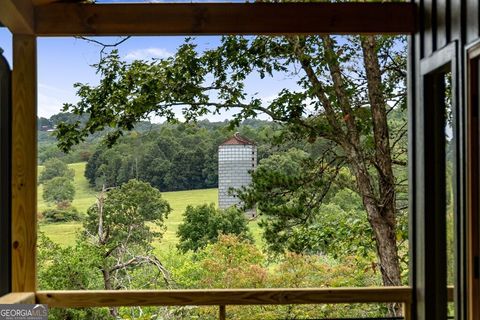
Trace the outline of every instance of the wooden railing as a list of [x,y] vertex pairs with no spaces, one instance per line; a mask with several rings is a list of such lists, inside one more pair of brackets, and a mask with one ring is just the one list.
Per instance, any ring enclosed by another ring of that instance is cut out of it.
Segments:
[[[40,291],[28,293],[11,293],[0,298],[0,303],[39,303],[46,304],[50,307],[70,308],[85,307],[153,306],[219,306],[219,319],[226,319],[226,305],[278,305],[301,304],[337,304],[366,303],[401,303],[404,307],[404,320],[411,320],[410,308],[412,301],[412,287],[366,287],[364,288],[321,288],[283,289],[278,288],[266,289],[215,289],[193,290],[129,290],[109,291],[105,290],[87,291]],[[453,288],[449,287],[448,296],[449,301],[453,301]]]
[[36,299],[35,294],[34,292],[21,292],[19,293],[10,293],[0,297],[0,304],[31,304],[36,303]]

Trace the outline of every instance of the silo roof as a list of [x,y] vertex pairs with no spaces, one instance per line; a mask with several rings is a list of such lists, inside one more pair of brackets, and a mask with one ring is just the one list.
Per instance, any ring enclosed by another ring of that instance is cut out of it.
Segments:
[[255,143],[253,141],[241,136],[240,135],[238,132],[233,135],[233,136],[222,143],[221,145],[255,145]]

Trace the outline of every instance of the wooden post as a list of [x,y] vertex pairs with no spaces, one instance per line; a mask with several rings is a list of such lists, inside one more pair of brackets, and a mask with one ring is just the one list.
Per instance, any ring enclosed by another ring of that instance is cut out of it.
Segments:
[[403,314],[404,320],[411,320],[412,318],[411,307],[411,303],[409,302],[404,302],[403,305]]
[[36,145],[37,141],[36,132],[37,85],[36,64],[36,37],[31,35],[22,35],[14,34],[13,41],[12,101],[13,105],[12,118],[13,125],[12,130],[12,256],[12,291],[17,292],[32,292],[36,290],[36,240],[37,234],[36,225],[37,203],[36,194],[37,182]]
[[224,305],[220,305],[219,308],[219,320],[226,320],[226,306]]

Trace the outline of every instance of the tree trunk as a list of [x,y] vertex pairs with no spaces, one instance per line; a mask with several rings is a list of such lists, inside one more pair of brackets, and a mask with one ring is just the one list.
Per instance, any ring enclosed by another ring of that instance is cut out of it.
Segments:
[[[372,207],[368,208],[367,206],[368,218],[373,230],[374,234],[377,251],[378,260],[384,286],[401,286],[401,278],[397,245],[395,232],[396,228],[395,222],[382,217],[377,207]],[[389,305],[389,316],[398,316],[402,314],[402,309],[400,304],[395,303]]]
[[[377,42],[375,36],[361,37],[361,43],[367,80],[368,94],[371,108],[373,133],[375,145],[374,166],[377,172],[378,188],[377,202],[372,205],[364,196],[364,201],[368,214],[368,218],[374,232],[383,283],[386,286],[401,286],[400,268],[396,238],[396,205],[395,178],[393,173],[388,121],[386,112],[387,104],[383,89],[381,71],[377,51]],[[390,309],[392,315],[399,315],[401,311],[399,305],[392,305]]]
[[374,232],[382,276],[383,284],[386,286],[400,286],[401,284],[400,272],[395,231],[394,225],[389,221],[380,217],[377,208],[371,208],[369,214],[369,221]]
[[[113,288],[111,282],[110,273],[108,269],[103,268],[102,271],[104,282],[104,286],[105,290],[113,290]],[[112,317],[116,319],[119,317],[118,308],[116,307],[111,307],[110,306],[109,311]]]
[[348,161],[356,179],[358,191],[362,199],[375,239],[379,263],[384,286],[397,286],[401,284],[399,261],[396,240],[395,180],[392,168],[391,149],[389,137],[388,122],[386,109],[387,105],[383,90],[380,66],[376,49],[376,41],[375,36],[362,37],[361,42],[367,83],[369,104],[372,114],[372,122],[374,146],[374,153],[373,157],[365,153],[363,149],[355,115],[352,108],[344,77],[342,73],[334,43],[330,36],[323,36],[323,44],[327,62],[339,107],[343,115],[347,133],[343,135],[339,133],[341,147],[346,151]]
[[401,285],[401,281],[396,239],[396,224],[394,203],[390,202],[386,204],[379,203],[372,187],[366,166],[363,166],[364,162],[360,155],[352,151],[349,156],[349,162],[354,165],[352,167],[357,183],[357,187],[362,199],[365,208],[367,212],[368,220],[372,228],[374,234],[379,261],[379,265],[381,272],[384,286],[397,286]]
[[386,109],[387,105],[385,96],[382,87],[382,83],[381,72],[377,52],[377,44],[375,36],[366,36],[361,38],[361,42],[367,79],[368,93],[372,115],[372,122],[375,146],[375,155],[374,164],[375,168],[378,173],[378,200],[376,206],[371,206],[367,210],[369,214],[369,220],[374,231],[382,270],[382,274],[384,285],[391,285],[396,286],[401,285],[400,271],[396,238],[396,214],[395,179],[392,167],[391,149],[389,135],[389,129]]
[[[394,202],[383,203],[379,202],[374,194],[374,189],[371,183],[371,179],[361,155],[354,151],[349,153],[349,161],[352,165],[353,172],[356,179],[358,191],[361,196],[367,214],[368,220],[372,228],[377,252],[378,264],[382,277],[383,286],[401,286],[401,280],[400,267],[396,237],[396,230],[395,207]],[[389,316],[397,316],[401,314],[401,305],[392,303],[389,307]],[[384,198],[381,193],[378,197]]]

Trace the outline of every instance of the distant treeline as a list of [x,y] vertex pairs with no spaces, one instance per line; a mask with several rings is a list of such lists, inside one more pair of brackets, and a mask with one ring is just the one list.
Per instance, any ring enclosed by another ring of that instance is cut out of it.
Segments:
[[56,146],[56,139],[48,130],[52,130],[59,121],[71,122],[76,121],[86,121],[72,114],[66,113],[60,113],[49,118],[38,118],[38,130],[39,144],[38,161],[41,165],[47,160],[53,158],[60,158],[67,163],[87,161],[85,175],[91,186],[95,188],[118,186],[134,178],[147,182],[162,191],[168,191],[210,188],[216,187],[218,183],[217,164],[217,156],[218,146],[237,131],[248,138],[255,141],[258,147],[258,154],[259,160],[268,156],[280,149],[285,149],[285,145],[275,146],[275,140],[281,133],[280,127],[272,122],[259,120],[244,120],[237,129],[231,129],[228,122],[210,122],[206,120],[193,124],[155,124],[148,122],[142,122],[137,125],[134,130],[124,137],[112,148],[107,148],[102,142],[102,134],[96,134],[92,136],[85,142],[77,146],[68,154],[62,153]]
[[252,119],[244,120],[237,128],[231,129],[228,121],[212,122],[205,120],[190,124],[162,124],[145,121],[138,123],[133,130],[119,140],[111,149],[103,143],[103,137],[108,130],[92,135],[84,142],[75,147],[68,155],[57,149],[55,138],[50,131],[60,122],[86,121],[86,117],[81,118],[70,113],[59,113],[48,119],[38,118],[38,163],[42,164],[49,159],[58,158],[66,163],[87,162],[85,176],[93,188],[110,187],[118,186],[132,179],[137,179],[147,182],[162,191],[186,190],[218,187],[217,160],[218,146],[237,131],[242,135],[256,142],[259,161],[279,151],[285,151],[293,147],[303,150],[313,156],[317,156],[322,153],[321,143],[303,139],[290,139],[283,136],[287,131],[283,130],[281,125],[268,121]]
[[[109,149],[100,144],[87,162],[85,175],[91,186],[96,188],[118,186],[132,179],[137,179],[147,182],[162,191],[171,191],[210,188],[217,187],[218,183],[217,163],[218,159],[218,146],[225,140],[233,134],[226,123],[212,123],[204,121],[194,125],[179,124],[174,126],[165,124],[156,129],[149,132],[139,133],[135,131],[124,137],[113,147]],[[272,149],[267,141],[270,136],[275,132],[273,123],[262,121],[250,121],[241,125],[237,130],[259,144],[259,157],[265,157],[269,155]]]

